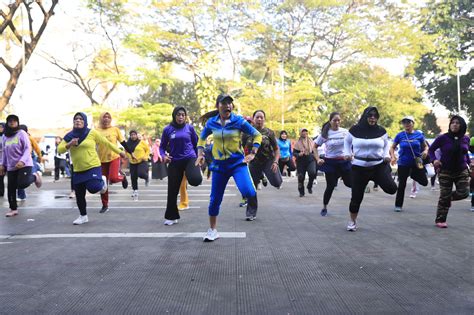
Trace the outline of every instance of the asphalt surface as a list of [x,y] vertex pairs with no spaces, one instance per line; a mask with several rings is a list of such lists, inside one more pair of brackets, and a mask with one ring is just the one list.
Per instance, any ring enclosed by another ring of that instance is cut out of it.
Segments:
[[[20,214],[13,218],[0,217],[0,314],[328,314],[397,314],[401,313],[474,314],[473,214],[468,199],[454,203],[448,217],[449,229],[435,228],[434,222],[438,192],[423,187],[416,199],[408,199],[408,186],[403,213],[393,213],[394,197],[379,191],[366,194],[361,207],[358,232],[346,232],[350,191],[342,185],[334,192],[327,217],[320,217],[324,180],[321,176],[313,194],[299,198],[295,178],[286,178],[282,189],[267,187],[258,191],[260,207],[255,222],[244,221],[245,209],[238,206],[240,195],[232,181],[226,191],[217,228],[223,237],[212,243],[204,243],[201,239],[208,227],[207,207],[209,201],[210,181],[204,181],[202,186],[189,188],[191,209],[182,212],[179,225],[163,226],[164,208],[166,204],[166,181],[152,181],[149,187],[139,182],[139,201],[130,199],[131,189],[123,190],[120,185],[110,186],[110,212],[98,214],[101,204],[99,195],[87,196],[90,223],[80,226],[71,225],[78,215],[74,199],[67,199],[69,182],[66,178],[54,183],[46,177],[41,191],[33,187],[27,189],[28,199],[20,204]],[[9,206],[4,197],[1,201],[5,213]]]

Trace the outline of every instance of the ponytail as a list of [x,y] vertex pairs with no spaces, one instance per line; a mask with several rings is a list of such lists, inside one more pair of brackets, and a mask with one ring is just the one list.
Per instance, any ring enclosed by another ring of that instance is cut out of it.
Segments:
[[328,134],[330,127],[330,122],[336,115],[340,115],[339,112],[332,112],[329,117],[329,120],[325,123],[323,124],[321,132],[321,136],[326,139],[328,138]]
[[219,110],[215,109],[217,110],[213,110],[202,115],[199,119],[200,122],[204,125],[207,121],[210,118],[219,114]]

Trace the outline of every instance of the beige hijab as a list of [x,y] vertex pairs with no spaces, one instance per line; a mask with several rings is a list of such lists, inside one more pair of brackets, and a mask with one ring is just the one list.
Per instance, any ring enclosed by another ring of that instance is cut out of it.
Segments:
[[302,152],[306,155],[308,155],[312,153],[313,151],[313,147],[314,147],[312,139],[308,136],[309,137],[304,138],[300,136],[300,137],[296,143],[295,144],[294,149],[298,150],[298,151]]

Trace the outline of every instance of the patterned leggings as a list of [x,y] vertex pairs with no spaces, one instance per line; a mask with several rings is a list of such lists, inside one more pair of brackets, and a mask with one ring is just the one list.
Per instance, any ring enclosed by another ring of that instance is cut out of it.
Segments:
[[[469,195],[469,174],[467,169],[460,172],[453,172],[446,170],[442,170],[439,174],[440,195],[438,203],[437,212],[435,222],[446,222],[447,217],[449,209],[451,206],[451,201],[461,200],[467,198]],[[454,184],[456,188],[453,192],[453,184]]]

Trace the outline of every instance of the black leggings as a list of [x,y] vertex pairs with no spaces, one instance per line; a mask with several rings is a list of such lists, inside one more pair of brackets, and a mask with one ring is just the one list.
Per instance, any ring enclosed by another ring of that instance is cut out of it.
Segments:
[[297,163],[298,185],[298,189],[300,194],[304,195],[304,183],[306,172],[307,172],[309,177],[307,187],[308,189],[312,188],[315,179],[317,174],[316,162],[312,155],[301,157],[297,159]]
[[0,197],[4,197],[5,184],[4,183],[4,175],[0,175]]
[[347,171],[343,171],[329,172],[325,173],[326,183],[326,188],[324,194],[323,201],[323,205],[326,206],[328,205],[335,187],[337,186],[338,180],[341,176],[346,187],[352,188],[351,187],[351,183],[352,179],[351,172],[350,170]]
[[396,207],[402,207],[403,205],[406,183],[409,176],[418,183],[423,186],[427,186],[428,182],[427,176],[424,168],[420,169],[415,166],[414,167],[404,166],[398,165],[398,187],[395,204]]
[[278,162],[280,171],[280,174],[283,174],[284,167],[286,164],[287,168],[287,176],[290,176],[291,171],[295,171],[296,169],[292,158],[291,157],[287,157],[289,158],[283,159],[280,158]]
[[67,163],[66,159],[63,159],[56,157],[54,159],[55,162],[54,177],[55,180],[59,180],[59,178],[60,172],[64,177],[65,171],[66,166],[67,168]]
[[17,210],[17,189],[24,189],[31,185],[36,179],[35,175],[32,174],[32,166],[27,166],[20,169],[12,171],[7,171],[8,187],[7,185],[8,193],[8,197],[9,205],[11,210]]
[[138,190],[138,178],[142,178],[143,179],[148,180],[148,163],[147,161],[143,161],[143,162],[135,164],[130,164],[130,173],[132,185],[132,189],[134,190]]
[[96,178],[88,180],[88,181],[77,184],[74,185],[74,189],[76,198],[76,203],[82,216],[87,215],[86,206],[86,191],[88,191],[93,194],[99,192],[103,187],[104,183],[102,179],[99,179]]
[[372,180],[381,187],[383,191],[389,194],[395,194],[397,191],[397,187],[391,175],[391,169],[388,163],[383,162],[383,163],[370,167],[363,167],[355,165],[352,166],[352,194],[349,209],[350,213],[358,213],[364,196],[365,189],[369,181]]
[[199,186],[202,181],[202,177],[200,167],[195,165],[196,158],[184,159],[186,160],[175,161],[171,162],[168,167],[168,181],[167,204],[165,215],[165,219],[169,220],[173,220],[180,219],[179,212],[177,206],[177,198],[180,188],[184,173],[185,174],[188,182],[191,186]]

